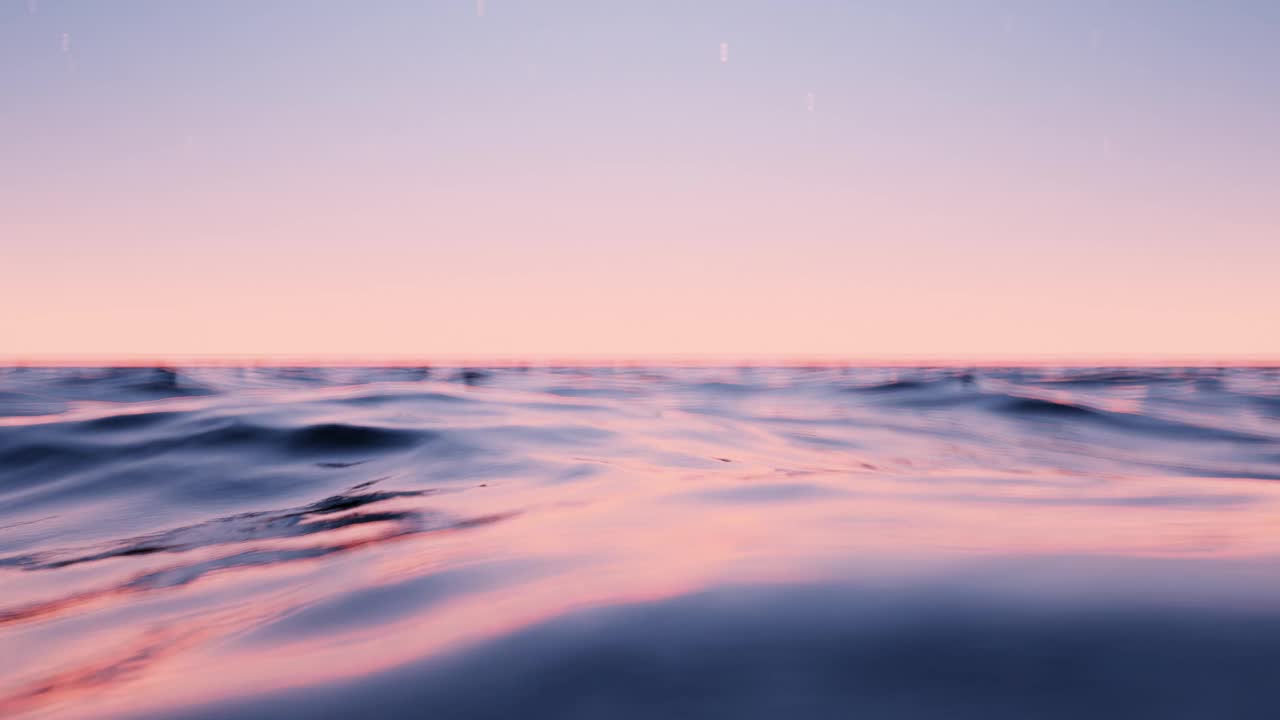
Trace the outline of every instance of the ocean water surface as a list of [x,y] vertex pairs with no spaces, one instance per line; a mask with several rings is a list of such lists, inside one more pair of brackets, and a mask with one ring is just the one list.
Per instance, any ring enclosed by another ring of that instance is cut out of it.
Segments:
[[0,717],[12,718],[691,718],[847,717],[895,719],[1018,718],[1280,718],[1280,370],[1264,368],[352,368],[12,368],[0,369]]

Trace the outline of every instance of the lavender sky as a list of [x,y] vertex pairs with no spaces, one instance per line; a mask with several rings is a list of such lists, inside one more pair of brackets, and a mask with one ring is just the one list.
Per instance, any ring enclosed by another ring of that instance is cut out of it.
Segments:
[[1051,356],[1280,356],[1280,3],[1269,0],[1159,1],[861,0],[0,0],[0,357],[178,354],[410,355]]

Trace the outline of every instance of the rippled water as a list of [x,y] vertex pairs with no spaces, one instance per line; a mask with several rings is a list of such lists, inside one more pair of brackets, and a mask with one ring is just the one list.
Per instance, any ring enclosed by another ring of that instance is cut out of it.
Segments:
[[686,368],[502,369],[312,368],[72,369],[0,368],[0,717],[275,718],[740,717],[989,718],[1275,718],[1280,707],[1280,373],[1273,369],[1058,369]]

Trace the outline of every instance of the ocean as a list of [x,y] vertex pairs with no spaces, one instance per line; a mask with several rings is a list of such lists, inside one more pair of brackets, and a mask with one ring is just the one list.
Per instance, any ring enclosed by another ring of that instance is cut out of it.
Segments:
[[887,719],[1280,718],[1280,368],[932,367],[619,367],[382,367],[0,368],[0,718],[698,718],[849,717]]

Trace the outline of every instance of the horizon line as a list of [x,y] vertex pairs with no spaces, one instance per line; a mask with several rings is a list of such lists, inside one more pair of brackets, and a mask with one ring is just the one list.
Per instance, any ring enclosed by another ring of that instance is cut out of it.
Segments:
[[398,367],[625,367],[629,366],[722,367],[906,367],[962,366],[975,367],[1189,367],[1280,368],[1280,356],[1185,354],[1115,355],[1092,354],[1072,355],[1040,354],[910,354],[890,355],[780,354],[776,355],[707,353],[665,354],[560,354],[540,353],[518,354],[447,353],[431,354],[361,354],[339,355],[314,353],[226,354],[147,354],[98,354],[0,355],[0,367]]

